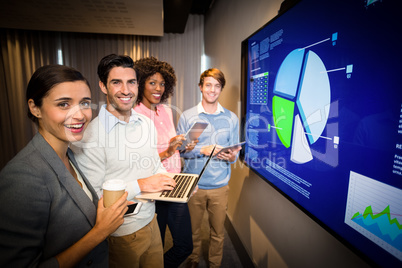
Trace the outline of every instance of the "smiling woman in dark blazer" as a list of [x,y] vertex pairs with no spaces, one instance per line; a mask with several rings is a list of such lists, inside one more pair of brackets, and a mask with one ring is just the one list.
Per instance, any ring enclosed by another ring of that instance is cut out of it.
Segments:
[[0,255],[0,267],[108,267],[108,247],[105,239],[123,223],[123,216],[127,208],[126,193],[112,206],[108,208],[103,207],[103,199],[98,200],[97,195],[79,168],[69,147],[70,142],[80,140],[87,125],[92,118],[91,103],[91,95],[88,82],[78,71],[69,67],[57,65],[40,67],[33,75],[27,87],[28,116],[38,125],[38,132],[25,148],[14,157],[0,173]]

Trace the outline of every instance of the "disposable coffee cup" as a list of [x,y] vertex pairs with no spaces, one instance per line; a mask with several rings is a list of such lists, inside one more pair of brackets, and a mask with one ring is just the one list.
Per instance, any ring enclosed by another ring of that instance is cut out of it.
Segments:
[[125,193],[126,185],[124,181],[123,180],[115,179],[114,179],[106,181],[103,185],[103,202],[105,207],[108,207],[112,205]]

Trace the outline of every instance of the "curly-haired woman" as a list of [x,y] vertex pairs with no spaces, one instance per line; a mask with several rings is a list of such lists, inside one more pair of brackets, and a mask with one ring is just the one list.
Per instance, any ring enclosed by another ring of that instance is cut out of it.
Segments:
[[[173,173],[179,173],[181,170],[180,152],[176,149],[183,144],[184,135],[176,135],[171,108],[163,104],[173,93],[176,82],[176,77],[175,72],[172,66],[166,62],[160,61],[154,57],[140,59],[134,63],[139,75],[139,82],[137,104],[135,108],[137,112],[147,116],[153,121],[157,130],[158,140],[158,150],[160,158],[167,171]],[[191,254],[193,246],[192,241],[191,223],[187,204],[170,202],[156,201],[156,208],[157,218],[160,229],[163,243],[167,224],[172,235],[173,241],[173,247],[168,250],[164,255],[164,267],[177,267]],[[194,147],[193,143],[185,148],[191,151]]]

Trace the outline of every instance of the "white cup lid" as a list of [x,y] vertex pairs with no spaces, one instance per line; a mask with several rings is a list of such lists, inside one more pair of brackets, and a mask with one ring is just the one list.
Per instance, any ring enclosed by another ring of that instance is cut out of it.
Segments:
[[124,181],[123,180],[115,179],[110,179],[112,180],[108,180],[103,183],[103,189],[111,191],[115,191],[124,190],[126,187],[126,185]]

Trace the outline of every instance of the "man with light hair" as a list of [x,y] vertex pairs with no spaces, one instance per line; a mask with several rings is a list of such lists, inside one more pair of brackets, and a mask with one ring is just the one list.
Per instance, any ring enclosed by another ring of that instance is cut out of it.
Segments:
[[[224,147],[239,143],[239,121],[236,115],[232,112],[224,108],[219,104],[218,99],[225,84],[225,78],[223,74],[220,70],[214,68],[204,71],[201,75],[199,83],[199,88],[202,94],[202,101],[196,106],[184,112],[179,120],[178,127],[178,134],[186,133],[193,123],[200,121],[207,122],[209,125],[198,138],[199,142],[192,151],[181,154],[185,161],[184,172],[199,174],[212,150],[216,144],[215,152]],[[193,251],[189,258],[188,267],[197,267],[201,250],[201,225],[204,213],[207,210],[210,224],[209,263],[209,267],[220,267],[223,253],[224,229],[224,224],[228,199],[228,184],[231,173],[231,164],[235,162],[241,147],[229,151],[225,153],[219,154],[212,158],[198,184],[199,189],[195,195],[191,198],[188,204],[190,212],[193,238]]]

